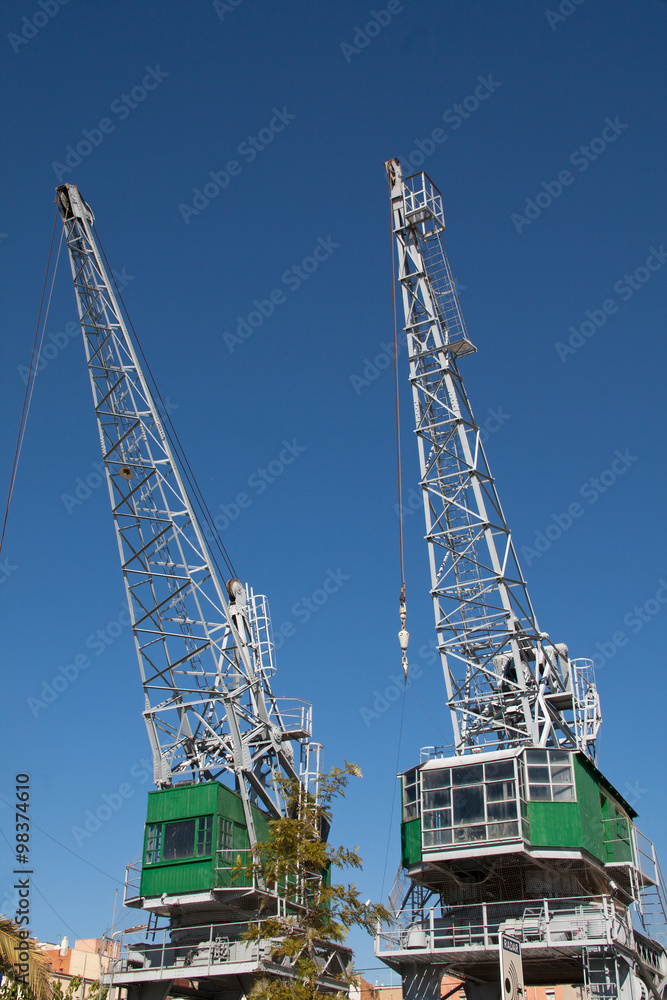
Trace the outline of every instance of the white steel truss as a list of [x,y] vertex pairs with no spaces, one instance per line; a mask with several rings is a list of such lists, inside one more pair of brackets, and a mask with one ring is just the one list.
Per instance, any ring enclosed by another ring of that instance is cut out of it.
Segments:
[[444,219],[441,195],[424,172],[403,179],[398,160],[387,162],[394,231],[398,252],[398,279],[401,285],[420,464],[435,619],[457,754],[481,745],[487,748],[521,746],[579,748],[593,760],[601,715],[590,661],[570,661],[566,645],[554,643],[539,629],[483,447],[481,437],[458,368],[458,358],[476,351],[469,339],[443,243]]
[[251,846],[256,842],[251,804],[254,800],[275,816],[283,811],[277,775],[312,780],[311,712],[310,706],[295,700],[286,705],[272,693],[268,678],[273,671],[270,623],[264,599],[247,591],[237,579],[221,584],[113,290],[92,230],[93,214],[73,184],[59,186],[56,201],[63,218],[120,555],[145,698],[144,718],[153,755],[155,785],[167,788],[177,775],[197,781],[231,777],[242,799]]

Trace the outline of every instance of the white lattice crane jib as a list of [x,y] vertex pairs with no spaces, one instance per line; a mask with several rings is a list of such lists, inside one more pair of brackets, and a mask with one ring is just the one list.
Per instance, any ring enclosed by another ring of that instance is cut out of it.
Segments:
[[229,780],[242,799],[251,846],[256,842],[251,802],[276,816],[283,810],[277,776],[303,779],[308,773],[308,740],[311,732],[310,707],[293,701],[286,709],[273,694],[267,677],[272,671],[269,619],[263,598],[246,591],[236,578],[225,586],[208,547],[161,416],[132,342],[93,228],[93,214],[73,184],[59,186],[55,199],[63,219],[83,334],[103,456],[145,700],[144,716],[153,756],[155,783],[160,788],[169,787],[177,776],[199,782],[212,779]]
[[445,226],[441,194],[424,172],[403,179],[399,161],[389,160],[387,166],[409,361],[436,626],[457,753],[482,746],[488,749],[526,745],[580,749],[594,761],[600,711],[590,661],[570,661],[566,645],[554,643],[539,629],[481,440],[459,369],[459,359],[476,351],[467,332],[443,241]]

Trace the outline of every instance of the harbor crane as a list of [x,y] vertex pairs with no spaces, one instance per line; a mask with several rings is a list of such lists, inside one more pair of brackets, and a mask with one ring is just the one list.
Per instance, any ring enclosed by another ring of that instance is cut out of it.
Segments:
[[[74,184],[58,186],[55,199],[64,225],[118,547],[144,695],[143,716],[152,753],[156,790],[150,793],[141,865],[129,868],[124,904],[148,911],[148,929],[140,941],[129,938],[111,968],[110,983],[128,990],[129,1000],[164,1000],[178,982],[178,996],[240,1000],[258,973],[290,980],[298,956],[276,963],[269,948],[243,938],[248,923],[286,910],[278,887],[263,885],[259,877],[233,875],[235,863],[251,859],[256,845],[268,836],[269,820],[285,815],[284,780],[297,782],[316,796],[320,746],[312,741],[311,707],[303,702],[275,697],[269,680],[276,671],[268,603],[232,573],[226,582],[205,536],[207,510],[185,460],[177,461],[176,443],[140,362],[138,348],[130,334],[95,230],[93,213]],[[350,968],[351,952],[342,946],[319,943],[322,991],[335,994],[345,988],[340,978]]]
[[[596,748],[601,716],[592,660],[570,657],[568,646],[540,631],[460,370],[476,349],[468,334],[444,245],[445,223],[441,193],[423,171],[404,178],[399,160],[386,163],[400,288],[403,307],[437,641],[454,739],[453,747],[423,747],[419,763],[402,774],[401,868],[389,898],[397,921],[377,934],[376,955],[402,975],[405,1000],[438,1000],[443,974],[461,976],[469,1000],[516,1000],[518,982],[500,978],[500,945],[507,938],[521,955],[525,984],[547,986],[566,982],[585,987],[591,1000],[661,1000],[667,981],[667,901],[655,848],[634,826],[635,811],[598,769]],[[404,625],[398,635],[405,650]]]

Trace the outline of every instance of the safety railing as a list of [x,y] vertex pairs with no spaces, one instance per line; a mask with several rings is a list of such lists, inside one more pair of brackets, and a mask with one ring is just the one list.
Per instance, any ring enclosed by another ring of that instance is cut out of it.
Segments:
[[655,885],[659,884],[660,880],[659,873],[659,866],[654,844],[632,824],[631,831],[634,849],[634,859],[637,867],[649,882]]
[[270,614],[268,600],[265,595],[254,593],[251,588],[247,588],[248,592],[248,603],[247,607],[248,621],[253,638],[256,652],[258,668],[265,680],[274,675],[276,670],[274,659],[275,646],[273,639]]
[[212,967],[232,963],[256,962],[271,950],[271,942],[246,941],[241,939],[242,932],[247,929],[247,923],[233,923],[205,925],[175,929],[166,928],[154,932],[146,937],[146,931],[130,933],[122,937],[119,957],[110,962],[108,977],[112,979],[128,973],[158,973],[164,970],[172,970],[175,975],[185,975],[184,969],[195,971],[200,975],[210,975]]
[[249,867],[253,857],[253,851],[249,849],[225,848],[216,853],[214,867],[214,884],[216,888],[251,889],[274,896],[280,913],[285,913],[288,907],[298,908],[305,900],[306,887],[302,884],[300,892],[299,881],[295,874],[289,874],[277,881],[266,881],[265,872]]
[[498,949],[500,931],[517,936],[525,946],[567,947],[573,943],[609,944],[615,941],[628,942],[631,934],[625,909],[619,908],[610,896],[598,896],[519,901],[443,908],[439,905],[419,911],[403,912],[394,926],[378,931],[376,948],[378,955],[405,950],[442,951]]
[[571,661],[571,680],[574,698],[573,703],[575,731],[579,748],[594,761],[596,756],[595,743],[601,723],[601,712],[600,703],[595,681],[594,662],[589,658],[578,658]]
[[123,903],[126,905],[128,900],[140,897],[140,884],[142,867],[140,860],[127,865],[124,887]]
[[279,716],[282,730],[292,738],[297,739],[303,739],[312,737],[312,705],[298,699],[278,697],[273,700]]
[[[134,982],[192,978],[203,979],[209,976],[226,975],[255,970],[273,962],[272,955],[281,939],[272,937],[260,940],[246,940],[242,937],[248,928],[247,920],[226,923],[177,928],[166,927],[152,932],[142,927],[122,935],[119,955],[110,961],[108,970],[103,977],[104,986],[120,986]],[[314,941],[315,961],[323,978],[333,977],[332,984],[350,967],[352,952],[344,946],[324,941]],[[280,965],[288,974],[291,962],[281,960]]]
[[628,818],[621,816],[603,818],[603,842],[605,853],[605,860],[607,864],[636,864],[635,853],[633,849],[632,825]]
[[405,216],[408,225],[424,224],[428,228],[434,223],[436,229],[444,229],[445,226],[441,194],[426,174],[422,171],[404,179]]

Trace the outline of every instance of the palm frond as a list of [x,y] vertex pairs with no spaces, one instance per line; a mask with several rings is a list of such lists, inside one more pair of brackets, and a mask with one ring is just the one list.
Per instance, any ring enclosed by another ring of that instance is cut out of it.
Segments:
[[[0,914],[0,973],[12,982],[20,983],[31,1000],[52,1000],[53,989],[47,957],[38,947],[34,939],[24,937],[21,929],[12,919]],[[19,966],[27,966],[27,976],[25,969]]]

